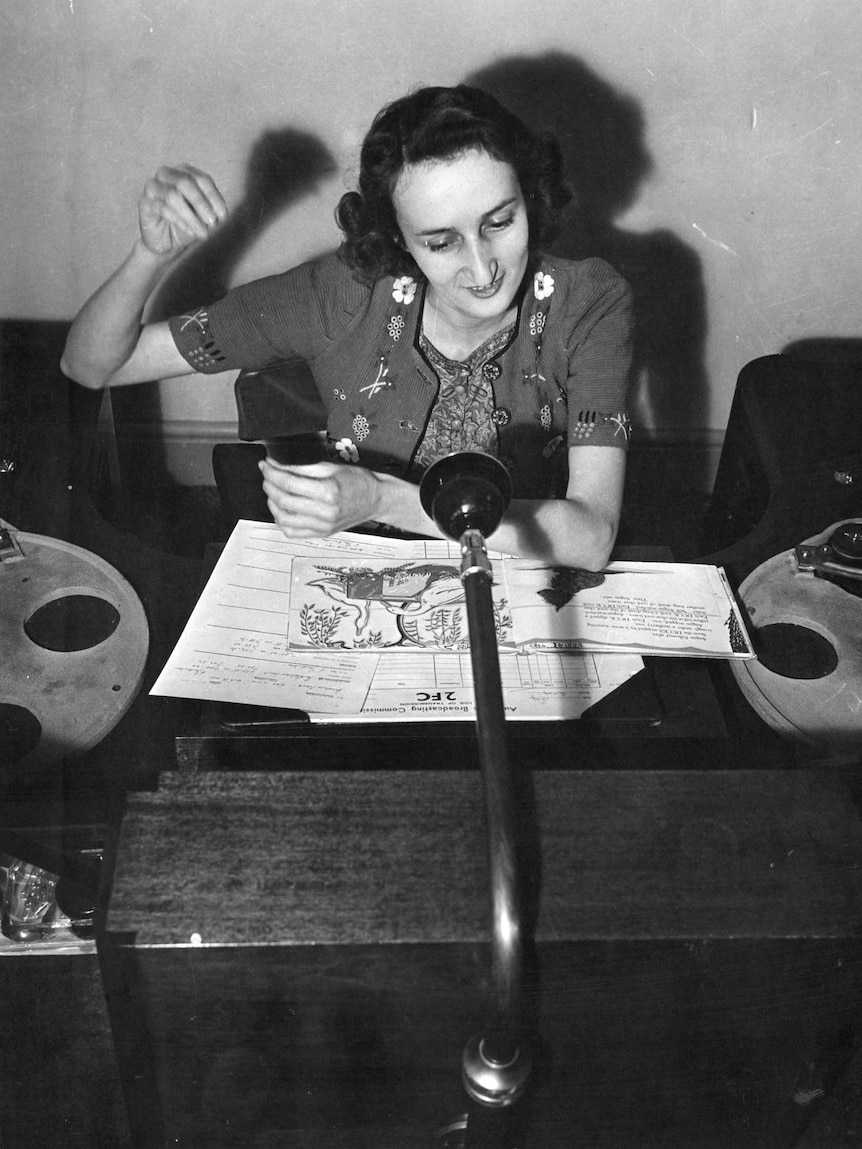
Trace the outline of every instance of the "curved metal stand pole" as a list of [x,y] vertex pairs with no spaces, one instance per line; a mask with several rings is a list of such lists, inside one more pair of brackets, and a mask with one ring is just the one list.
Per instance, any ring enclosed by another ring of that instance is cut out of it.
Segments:
[[482,773],[488,833],[491,892],[492,999],[485,1032],[469,1041],[463,1057],[463,1081],[470,1096],[486,1106],[500,1107],[511,1105],[523,1092],[531,1066],[530,1052],[523,1044],[522,996],[524,959],[523,914],[518,858],[517,813],[514,800],[515,788],[508,753],[495,616],[491,592],[492,573],[481,531],[467,530],[461,537],[462,564],[461,577],[465,590],[470,640],[480,764]]

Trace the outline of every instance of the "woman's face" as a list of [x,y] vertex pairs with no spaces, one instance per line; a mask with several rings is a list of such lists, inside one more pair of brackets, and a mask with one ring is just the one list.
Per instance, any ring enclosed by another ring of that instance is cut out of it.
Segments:
[[506,314],[512,304],[527,267],[529,234],[526,206],[514,168],[481,150],[473,150],[453,159],[425,162],[404,167],[396,183],[392,197],[404,244],[429,282],[429,296],[444,317],[459,327],[485,327]]

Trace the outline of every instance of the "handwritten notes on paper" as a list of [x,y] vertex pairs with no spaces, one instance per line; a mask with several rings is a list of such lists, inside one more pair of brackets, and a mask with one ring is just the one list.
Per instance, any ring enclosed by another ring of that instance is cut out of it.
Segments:
[[151,690],[153,694],[281,707],[324,713],[353,712],[361,708],[374,674],[374,666],[360,656],[338,653],[325,659],[289,650],[287,640],[291,557],[279,545],[280,532],[269,532],[256,537],[253,531],[234,531],[168,662]]
[[[274,525],[242,521],[235,528],[172,655],[151,693],[305,710],[316,722],[413,721],[425,718],[464,719],[474,715],[468,628],[457,545],[442,540],[407,541],[344,533],[327,539],[290,543]],[[512,718],[575,718],[642,668],[641,653],[751,658],[750,645],[722,573],[716,567],[614,562],[601,574],[564,570],[493,554],[493,596],[506,712]]]

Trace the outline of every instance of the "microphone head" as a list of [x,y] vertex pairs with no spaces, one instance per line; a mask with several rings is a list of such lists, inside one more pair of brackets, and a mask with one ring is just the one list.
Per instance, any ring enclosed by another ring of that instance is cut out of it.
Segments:
[[425,512],[448,537],[459,540],[466,530],[478,530],[484,538],[494,533],[512,497],[511,480],[507,469],[493,456],[477,452],[457,452],[444,457],[431,465],[422,477],[420,484],[420,501]]

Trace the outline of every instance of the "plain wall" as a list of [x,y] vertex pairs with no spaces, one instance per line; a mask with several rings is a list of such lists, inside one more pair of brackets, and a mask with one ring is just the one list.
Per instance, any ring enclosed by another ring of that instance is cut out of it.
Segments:
[[[635,414],[643,436],[720,445],[738,371],[747,361],[807,337],[855,337],[860,330],[860,139],[862,7],[849,0],[430,0],[253,0],[5,0],[0,18],[0,316],[67,319],[128,250],[135,234],[138,189],[159,163],[185,159],[213,173],[239,215],[222,246],[199,254],[157,305],[206,301],[193,295],[269,273],[337,244],[332,207],[353,177],[361,138],[378,107],[417,84],[480,80],[537,123],[558,131],[580,192],[586,222],[562,235],[560,254],[591,250],[607,255],[632,279],[641,302],[642,336]],[[138,414],[176,444],[229,437],[235,421],[230,376],[202,383],[182,381],[145,388]],[[171,465],[182,480],[195,481],[193,453],[180,450]]]

